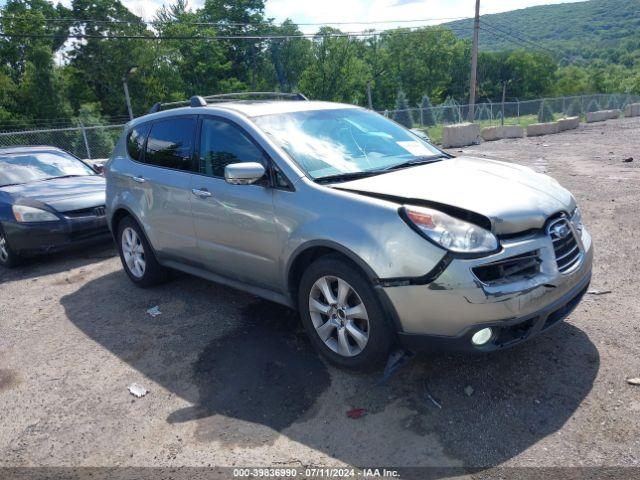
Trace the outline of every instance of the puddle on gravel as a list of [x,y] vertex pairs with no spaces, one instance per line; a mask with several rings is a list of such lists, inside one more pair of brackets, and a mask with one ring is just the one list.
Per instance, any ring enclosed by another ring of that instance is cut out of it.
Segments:
[[[296,314],[285,307],[267,301],[256,301],[244,309],[242,326],[228,334],[211,342],[201,353],[193,368],[193,380],[199,391],[198,405],[175,412],[167,419],[171,424],[198,419],[197,438],[201,441],[221,441],[227,443],[261,444],[275,437],[273,433],[281,431],[300,419],[310,410],[318,396],[330,386],[330,377],[326,366],[312,348]],[[257,434],[254,426],[251,435],[244,435],[238,420],[268,427]]]

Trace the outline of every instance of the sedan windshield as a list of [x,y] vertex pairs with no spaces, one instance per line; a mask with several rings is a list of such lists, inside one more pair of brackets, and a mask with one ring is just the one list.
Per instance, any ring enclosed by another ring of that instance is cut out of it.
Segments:
[[307,111],[260,116],[254,119],[258,126],[268,134],[314,179],[347,179],[409,166],[446,157],[444,153],[406,129],[378,114],[367,110],[356,108],[334,109]]
[[89,167],[74,157],[63,152],[49,151],[40,151],[42,152],[14,153],[0,156],[0,187],[9,185],[20,184],[62,177],[95,175],[96,173]]

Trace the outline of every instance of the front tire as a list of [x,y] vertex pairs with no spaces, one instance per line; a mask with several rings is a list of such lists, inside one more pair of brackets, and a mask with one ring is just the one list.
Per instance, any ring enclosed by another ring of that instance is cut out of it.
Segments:
[[167,278],[167,270],[159,264],[151,247],[138,223],[131,217],[126,217],[120,221],[118,226],[117,243],[119,252],[123,267],[132,282],[141,287],[145,288],[163,283]]
[[4,230],[0,226],[0,265],[6,268],[12,268],[18,265],[21,261],[21,257],[16,253],[12,250],[10,246]]
[[298,294],[298,305],[303,324],[316,349],[330,362],[340,367],[362,371],[369,371],[380,367],[387,358],[394,339],[393,332],[386,319],[385,313],[378,300],[371,284],[359,270],[338,256],[328,255],[317,260],[307,268],[302,277]]

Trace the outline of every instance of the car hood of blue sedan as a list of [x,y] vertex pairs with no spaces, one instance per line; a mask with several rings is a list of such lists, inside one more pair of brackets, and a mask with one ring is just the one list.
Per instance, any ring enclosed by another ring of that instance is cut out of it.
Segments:
[[11,204],[21,203],[32,204],[35,202],[43,204],[59,212],[67,212],[105,205],[105,194],[106,186],[104,177],[96,175],[89,176],[65,177],[10,186],[0,188],[0,192],[8,194]]

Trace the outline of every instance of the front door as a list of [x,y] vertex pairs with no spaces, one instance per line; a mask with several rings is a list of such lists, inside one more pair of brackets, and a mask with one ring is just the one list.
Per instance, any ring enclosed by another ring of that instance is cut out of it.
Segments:
[[266,166],[268,161],[265,153],[240,127],[229,121],[216,117],[202,117],[199,138],[198,171],[193,177],[192,213],[201,260],[205,267],[211,271],[233,279],[275,290],[277,275],[277,260],[279,253],[276,244],[272,190],[267,178],[252,185],[229,185],[224,178],[225,166],[232,163],[249,162],[259,162]]

